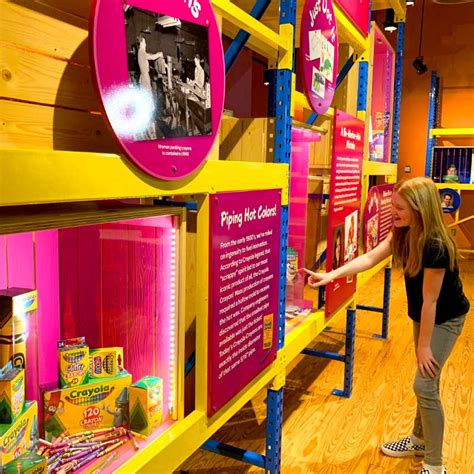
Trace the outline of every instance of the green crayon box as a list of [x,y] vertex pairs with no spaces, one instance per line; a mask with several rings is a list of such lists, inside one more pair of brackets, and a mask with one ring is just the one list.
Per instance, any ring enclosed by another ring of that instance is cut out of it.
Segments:
[[13,424],[0,424],[0,467],[4,465],[19,455],[25,453],[31,446],[37,442],[38,434],[38,414],[36,401],[26,401],[22,414],[15,420]]
[[47,473],[47,463],[46,458],[35,453],[30,452],[21,455],[13,460],[9,462],[3,467],[3,471],[0,471],[3,474],[18,474],[19,472],[23,474],[40,474]]
[[12,424],[18,416],[22,413],[24,407],[25,397],[25,374],[24,369],[13,368],[0,378],[0,424]]
[[130,425],[130,429],[137,434],[148,436],[160,426],[162,422],[163,412],[163,381],[161,378],[152,376],[145,376],[134,384],[129,389]]

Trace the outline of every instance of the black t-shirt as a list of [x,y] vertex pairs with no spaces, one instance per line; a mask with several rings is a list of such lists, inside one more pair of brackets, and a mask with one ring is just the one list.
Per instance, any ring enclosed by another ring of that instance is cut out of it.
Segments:
[[422,268],[420,272],[413,277],[405,276],[405,282],[408,304],[408,313],[411,319],[420,323],[423,300],[423,283],[424,269],[446,269],[437,303],[435,324],[442,324],[442,323],[467,313],[470,307],[470,303],[464,294],[462,285],[459,275],[459,271],[457,261],[453,272],[449,268],[449,256],[446,248],[438,240],[432,239],[427,241],[423,254]]

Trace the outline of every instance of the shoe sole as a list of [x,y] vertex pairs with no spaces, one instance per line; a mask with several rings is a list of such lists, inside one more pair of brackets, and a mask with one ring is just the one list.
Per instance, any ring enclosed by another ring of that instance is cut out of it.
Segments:
[[424,456],[424,451],[399,451],[401,452],[391,451],[383,446],[382,445],[381,450],[385,455],[392,457],[401,458],[403,457]]

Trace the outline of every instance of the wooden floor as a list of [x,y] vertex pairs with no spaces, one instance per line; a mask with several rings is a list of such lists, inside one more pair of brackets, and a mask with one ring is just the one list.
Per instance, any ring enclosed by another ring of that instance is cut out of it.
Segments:
[[[389,341],[383,341],[372,338],[372,334],[380,330],[380,314],[357,311],[355,362],[353,392],[350,399],[343,399],[330,395],[332,388],[342,388],[343,363],[302,356],[296,359],[293,370],[288,374],[284,398],[284,416],[282,450],[282,474],[332,473],[417,473],[421,465],[421,459],[395,459],[384,456],[378,449],[382,442],[395,439],[410,432],[415,410],[415,400],[412,390],[415,362],[410,321],[407,316],[403,279],[398,272],[393,272],[392,277]],[[444,369],[442,380],[442,395],[446,419],[444,455],[449,474],[474,474],[474,311],[470,312],[462,335]],[[266,392],[262,391],[252,402],[248,404],[227,424],[217,433],[214,439],[247,449],[264,453],[265,438],[265,398]],[[259,469],[220,456],[198,451],[180,468],[190,474],[264,472]],[[333,325],[333,330],[319,335],[314,346],[321,350],[335,351],[343,348],[345,322],[343,317]],[[382,297],[383,272],[379,272],[363,289],[358,302],[362,304],[381,305]],[[469,300],[474,302],[474,260],[466,260],[461,265],[464,286]]]

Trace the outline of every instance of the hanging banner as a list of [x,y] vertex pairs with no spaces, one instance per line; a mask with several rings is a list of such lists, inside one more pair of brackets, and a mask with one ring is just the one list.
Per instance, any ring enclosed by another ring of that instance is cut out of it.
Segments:
[[393,184],[374,186],[370,188],[368,194],[364,212],[363,227],[363,239],[364,251],[367,252],[374,248],[387,237],[392,227],[393,221],[391,211],[391,200],[393,192]]
[[[333,132],[333,152],[331,164],[330,197],[328,212],[327,268],[328,272],[341,266],[358,256],[359,231],[359,211],[361,196],[361,179],[364,148],[364,122],[342,111],[336,111]],[[356,276],[336,280],[326,286],[326,317],[329,317],[352,296],[356,289]]]
[[307,98],[313,110],[319,114],[325,113],[330,106],[335,92],[338,67],[338,40],[335,14],[331,0],[307,0],[304,6],[301,23],[300,44],[301,60],[305,90]]
[[366,36],[368,35],[369,25],[369,12],[370,4],[369,0],[336,0],[336,3],[342,7],[342,8],[358,29]]
[[209,0],[188,0],[177,2],[162,0],[93,0],[91,11],[90,52],[95,82],[108,123],[125,155],[145,172],[160,179],[177,180],[191,174],[203,163],[215,141],[223,110],[225,74],[221,35]]
[[208,416],[212,416],[275,359],[277,345],[280,242],[280,224],[281,192],[277,190],[255,191],[217,194],[210,197],[210,272],[208,390]]

